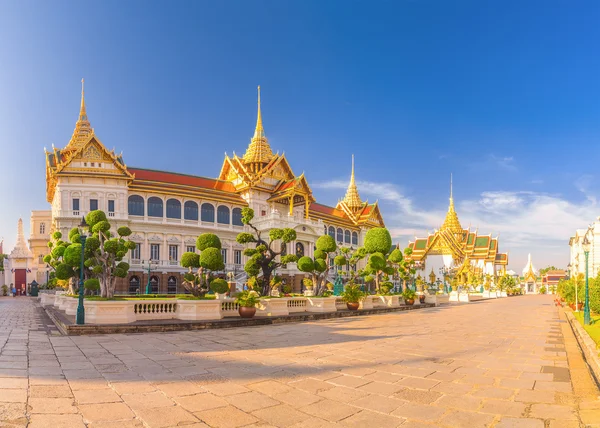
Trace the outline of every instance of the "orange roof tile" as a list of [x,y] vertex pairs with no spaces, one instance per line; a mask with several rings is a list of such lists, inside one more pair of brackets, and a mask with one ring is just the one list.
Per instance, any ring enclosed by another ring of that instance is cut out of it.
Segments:
[[215,190],[226,192],[235,193],[235,188],[232,183],[225,181],[218,180],[202,177],[176,173],[136,168],[128,168],[129,172],[135,175],[134,183],[140,180],[182,185]]
[[347,219],[347,217],[344,212],[338,209],[317,203],[312,202],[310,206],[310,210],[323,214],[329,215],[345,219]]

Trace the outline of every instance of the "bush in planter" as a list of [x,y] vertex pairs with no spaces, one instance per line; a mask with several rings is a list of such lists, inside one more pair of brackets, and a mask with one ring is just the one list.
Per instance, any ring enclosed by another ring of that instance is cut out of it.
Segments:
[[7,285],[3,285],[2,288],[2,294],[3,296],[7,296],[8,294],[8,287]]
[[235,302],[240,306],[245,307],[254,307],[258,302],[260,297],[259,293],[253,290],[246,290],[239,293],[236,298]]
[[196,243],[197,250],[200,250],[200,254],[192,252],[187,252],[182,255],[181,262],[181,267],[188,268],[188,272],[184,274],[183,287],[196,297],[202,297],[208,292],[212,278],[210,272],[221,270],[225,267],[223,261],[221,253],[221,243],[217,235],[205,233],[198,236]]
[[387,281],[385,282],[383,282],[380,287],[380,293],[378,294],[385,295],[390,295],[390,292],[393,287],[393,285],[391,282]]
[[539,292],[541,294],[546,294],[546,290],[547,291],[545,286],[541,286],[543,287],[540,287]]
[[283,290],[284,294],[288,294],[292,293],[293,289],[291,285],[287,284],[286,283],[283,287]]
[[94,293],[100,290],[100,282],[99,280],[95,278],[90,278],[92,279],[87,279],[84,283],[84,287],[86,291],[90,293]]
[[401,294],[404,300],[415,300],[416,296],[416,292],[411,289],[407,287]]
[[359,284],[348,284],[340,295],[343,301],[347,303],[358,303],[367,295],[361,289]]
[[226,280],[219,278],[214,278],[210,283],[210,289],[215,293],[220,294],[224,294],[228,292],[229,290],[229,285]]

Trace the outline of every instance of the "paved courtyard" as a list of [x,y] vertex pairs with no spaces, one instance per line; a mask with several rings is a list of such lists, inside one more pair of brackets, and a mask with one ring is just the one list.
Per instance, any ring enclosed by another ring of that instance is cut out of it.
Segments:
[[0,426],[59,427],[240,427],[326,427],[330,426],[389,427],[582,427],[600,423],[600,401],[567,324],[560,317],[549,296],[525,296],[457,306],[297,324],[188,332],[70,337],[60,336],[39,306],[31,298],[0,298]]

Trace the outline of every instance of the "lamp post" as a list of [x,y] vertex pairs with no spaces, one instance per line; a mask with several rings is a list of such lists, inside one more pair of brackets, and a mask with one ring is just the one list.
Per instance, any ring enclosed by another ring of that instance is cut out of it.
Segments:
[[589,295],[588,269],[589,250],[591,246],[586,234],[583,241],[582,246],[584,251],[585,257],[585,292],[584,315],[584,325],[589,325],[591,320],[590,318]]
[[148,264],[148,279],[146,287],[145,294],[152,294],[152,288],[150,278],[151,278],[150,276],[152,264],[152,259],[149,259]]
[[80,272],[79,289],[78,304],[76,316],[76,324],[81,325],[85,324],[84,294],[84,256],[85,244],[87,236],[86,234],[88,226],[85,220],[84,216],[80,225],[79,226],[79,230],[81,246]]
[[49,283],[49,273],[50,267],[48,263],[46,266],[46,289],[48,289]]

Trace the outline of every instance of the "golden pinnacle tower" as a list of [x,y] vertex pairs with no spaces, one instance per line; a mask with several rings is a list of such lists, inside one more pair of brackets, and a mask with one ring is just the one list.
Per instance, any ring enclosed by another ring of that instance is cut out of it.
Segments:
[[89,139],[89,137],[93,134],[93,130],[87,116],[86,111],[84,93],[84,79],[82,79],[81,101],[79,117],[77,121],[71,138],[68,144],[65,149],[69,149],[73,150],[78,148],[85,144]]
[[259,171],[272,160],[273,154],[265,134],[262,122],[260,99],[260,86],[258,86],[258,106],[257,119],[255,131],[250,143],[243,157],[244,163],[249,167],[251,171],[255,173]]
[[360,198],[356,184],[355,179],[354,159],[354,155],[352,155],[352,168],[350,181],[344,200],[345,204],[352,210],[356,210],[362,207],[363,204]]
[[452,184],[452,173],[451,175],[450,186],[450,190],[449,207],[444,221],[441,227],[441,230],[448,230],[453,233],[462,233],[463,229],[460,223],[454,206]]

